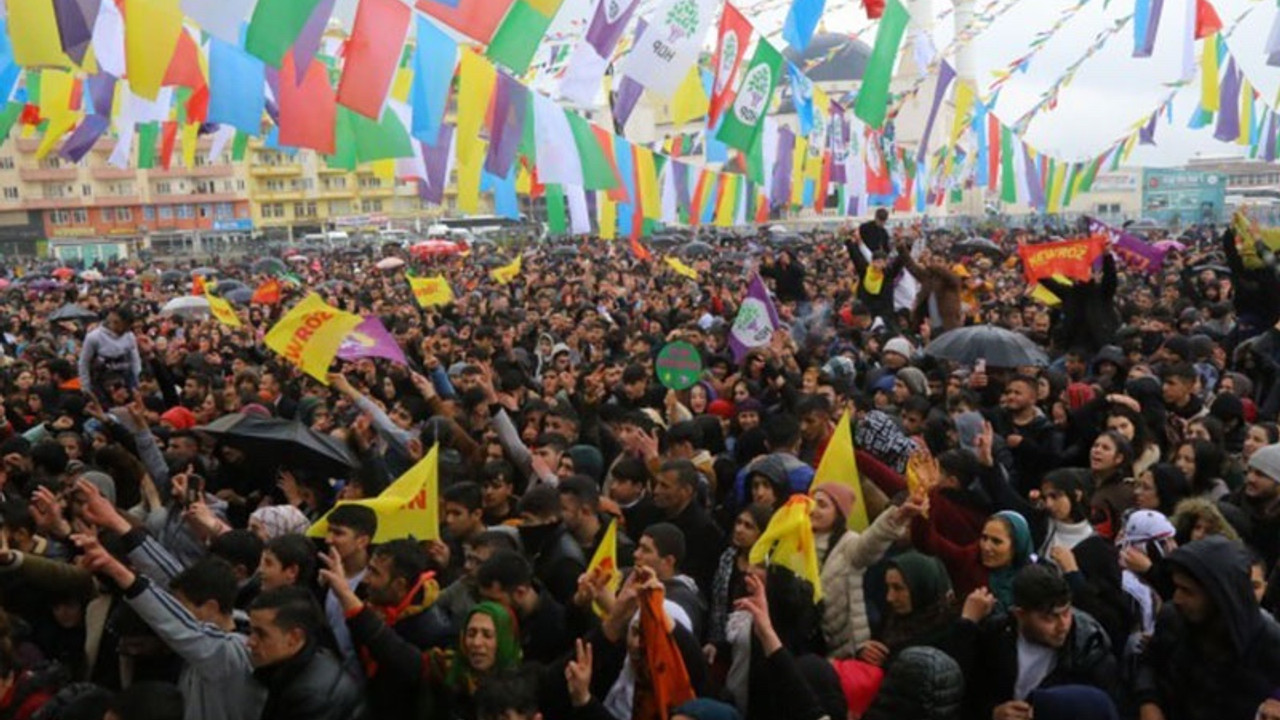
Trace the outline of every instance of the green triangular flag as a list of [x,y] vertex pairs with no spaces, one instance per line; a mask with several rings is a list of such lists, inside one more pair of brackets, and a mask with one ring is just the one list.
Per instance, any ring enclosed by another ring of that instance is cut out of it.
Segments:
[[355,136],[356,153],[359,164],[380,160],[412,156],[414,153],[411,139],[396,113],[392,111],[385,111],[380,122],[376,122],[362,115],[340,107],[339,112],[350,114],[351,126]]
[[274,67],[279,68],[285,55],[293,45],[318,4],[320,0],[258,0],[245,36],[245,51]]
[[139,135],[138,140],[138,156],[137,165],[138,169],[149,169],[155,166],[156,144],[160,129],[159,123],[151,122],[138,126]]
[[[569,111],[565,113],[572,131],[581,163],[583,176],[583,187],[588,190],[607,190],[615,188],[618,184],[611,165],[588,122],[575,112]],[[533,125],[531,117],[526,120],[527,127]]]
[[335,123],[335,150],[333,154],[325,157],[329,167],[351,171],[355,170],[357,163],[356,139],[353,124],[354,113],[339,105]]
[[[553,19],[545,15],[525,0],[517,0],[510,8],[501,24],[497,29],[485,53],[491,60],[506,67],[516,75],[523,75],[528,69],[533,58]],[[559,2],[553,2],[554,10],[558,10]],[[487,0],[470,0],[474,2],[484,2]],[[544,0],[541,4],[547,4]]]

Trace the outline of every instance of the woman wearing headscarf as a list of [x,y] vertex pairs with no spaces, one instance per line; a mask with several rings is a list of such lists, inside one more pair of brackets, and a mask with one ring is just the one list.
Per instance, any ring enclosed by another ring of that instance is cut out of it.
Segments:
[[958,614],[951,582],[944,564],[936,558],[909,550],[888,560],[885,576],[887,613],[874,639],[859,648],[858,659],[888,668],[894,656],[909,647],[922,646],[940,647]]
[[959,595],[964,596],[981,587],[987,587],[997,600],[997,608],[1006,611],[1012,606],[1012,584],[1016,571],[1033,559],[1033,545],[1031,531],[1025,518],[1017,512],[1005,510],[988,517],[978,542],[963,546],[951,542],[936,532],[927,518],[918,517],[912,523],[912,540],[917,550],[937,557],[943,561]]

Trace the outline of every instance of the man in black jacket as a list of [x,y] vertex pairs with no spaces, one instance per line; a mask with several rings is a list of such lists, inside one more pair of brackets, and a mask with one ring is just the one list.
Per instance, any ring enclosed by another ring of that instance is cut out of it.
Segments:
[[274,720],[358,720],[364,713],[361,691],[352,678],[345,673],[338,658],[320,644],[319,637],[324,619],[312,593],[304,588],[287,587],[263,593],[250,606],[250,636],[248,642],[255,677],[269,691],[262,717]]
[[1215,534],[1177,549],[1164,562],[1171,573],[1174,588],[1172,602],[1164,606],[1140,662],[1134,688],[1140,720],[1251,720],[1260,703],[1280,684],[1280,624],[1259,609],[1250,582],[1250,562],[1242,545]]
[[858,231],[861,241],[873,252],[886,252],[890,249],[891,243],[889,234],[885,226],[889,217],[889,211],[885,208],[877,208],[873,219],[860,225]]
[[1026,700],[1034,689],[1062,685],[1089,685],[1103,690],[1115,701],[1120,690],[1117,663],[1108,638],[1101,626],[1088,614],[1072,608],[1070,586],[1055,568],[1030,564],[1018,572],[1013,581],[1013,614],[988,618],[996,603],[993,595],[982,587],[968,597],[946,650],[960,663],[966,678],[966,717],[999,720],[1031,720],[1031,706]]
[[665,520],[681,531],[686,541],[687,554],[683,566],[685,573],[692,577],[704,594],[708,592],[712,584],[723,544],[721,531],[705,508],[696,501],[698,474],[696,467],[688,460],[675,460],[664,463],[657,475],[653,487],[654,503],[665,515]]
[[511,609],[517,616],[523,658],[528,661],[551,663],[571,648],[574,635],[570,633],[566,609],[547,592],[536,586],[532,565],[522,556],[514,551],[504,550],[495,553],[481,565],[477,572],[476,581],[481,599],[497,602]]

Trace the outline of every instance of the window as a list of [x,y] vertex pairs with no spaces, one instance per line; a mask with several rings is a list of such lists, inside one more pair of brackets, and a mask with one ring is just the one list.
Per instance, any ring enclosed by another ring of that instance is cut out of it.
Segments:
[[221,219],[226,219],[234,217],[233,206],[229,203],[218,203],[215,207],[215,217]]
[[379,188],[383,185],[381,179],[375,176],[359,177],[359,186],[362,188]]
[[213,214],[212,205],[206,204],[197,205],[197,216],[202,219],[208,218]]
[[162,195],[172,194],[171,184],[166,181],[161,181],[156,183],[156,193]]
[[284,207],[282,203],[267,203],[262,206],[262,214],[264,218],[284,218]]
[[132,212],[130,207],[120,207],[115,209],[115,217],[118,222],[127,222],[132,221]]
[[87,197],[92,196],[92,186],[88,184],[82,184],[81,188],[81,192],[82,196]]
[[217,192],[216,185],[216,181],[198,181],[195,186],[195,194],[213,194]]
[[40,161],[39,168],[46,169],[59,169],[61,166],[60,158],[56,157],[51,157]]
[[13,169],[15,165],[13,157],[9,156],[0,157],[0,169]]
[[3,190],[3,195],[5,199],[10,200],[15,200],[19,199],[19,191],[17,187],[5,187]]
[[176,207],[176,217],[180,219],[189,219],[193,217],[193,209],[192,205],[186,204],[181,204]]
[[329,204],[329,212],[330,216],[339,216],[349,214],[351,211],[351,205],[350,201],[331,201]]
[[302,179],[293,179],[290,184],[292,190],[314,190],[314,178],[304,178]]
[[368,200],[370,199],[361,200],[361,208],[363,213],[378,212],[382,212],[382,201],[378,199]]
[[51,213],[50,218],[53,225],[60,225],[69,224],[70,220],[70,215],[69,211],[63,210],[56,210]]
[[238,179],[236,182],[236,189],[242,192],[245,190],[246,186],[244,179]]
[[346,176],[337,176],[339,177],[325,178],[324,181],[324,189],[346,189]]
[[163,205],[160,206],[158,215],[160,220],[172,220],[173,216],[173,209],[171,206]]
[[155,209],[151,206],[145,206],[143,209],[143,216],[146,221],[155,221]]
[[317,214],[317,204],[313,201],[304,203],[300,202],[294,203],[293,208],[294,216],[299,218],[308,217],[315,217]]
[[264,185],[266,192],[279,192],[285,190],[284,181],[276,179],[274,180],[269,180],[265,181]]
[[84,209],[75,209],[73,212],[73,218],[75,223],[81,225],[88,224],[88,212]]

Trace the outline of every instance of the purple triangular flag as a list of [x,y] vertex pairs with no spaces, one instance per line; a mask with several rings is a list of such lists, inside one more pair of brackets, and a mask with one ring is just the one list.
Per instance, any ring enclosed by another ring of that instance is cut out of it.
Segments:
[[767,288],[759,275],[754,274],[746,296],[743,300],[730,331],[729,342],[736,362],[741,362],[749,350],[769,345],[774,332],[780,328],[779,316]]
[[490,130],[490,142],[486,156],[484,169],[495,177],[504,178],[510,173],[524,130],[529,102],[528,90],[524,85],[502,72],[498,72],[493,99],[492,126]]
[[338,359],[350,361],[366,358],[383,358],[402,365],[408,365],[404,352],[395,339],[377,316],[367,316],[343,341],[337,353]]
[[295,84],[301,85],[311,65],[311,61],[316,55],[320,48],[324,32],[333,13],[336,0],[321,0],[316,6],[295,41],[293,47],[293,53],[296,76]]
[[59,156],[68,161],[74,163],[79,162],[89,151],[110,125],[110,117],[105,115],[90,114],[85,116],[82,122],[65,140],[59,152]]
[[100,7],[101,0],[54,0],[53,6],[63,51],[78,64],[82,64],[92,39],[92,33]]

